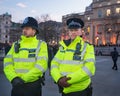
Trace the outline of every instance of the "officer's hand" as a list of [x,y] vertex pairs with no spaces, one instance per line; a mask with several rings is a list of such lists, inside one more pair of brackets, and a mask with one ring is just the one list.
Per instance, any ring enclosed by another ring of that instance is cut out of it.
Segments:
[[58,84],[62,87],[69,87],[70,85],[67,81],[71,79],[70,77],[63,77],[59,79]]
[[17,77],[15,77],[11,82],[13,87],[14,87],[24,84],[24,82],[21,78]]

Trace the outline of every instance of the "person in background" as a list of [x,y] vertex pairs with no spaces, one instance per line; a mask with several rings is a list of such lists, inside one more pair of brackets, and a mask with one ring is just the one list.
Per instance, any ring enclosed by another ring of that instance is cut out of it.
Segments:
[[118,54],[116,47],[115,46],[114,51],[111,52],[112,59],[114,64],[113,65],[112,69],[114,70],[118,70],[117,64]]
[[7,55],[7,53],[8,53],[10,49],[12,44],[11,43],[7,43],[9,44],[6,44],[5,49],[5,55]]

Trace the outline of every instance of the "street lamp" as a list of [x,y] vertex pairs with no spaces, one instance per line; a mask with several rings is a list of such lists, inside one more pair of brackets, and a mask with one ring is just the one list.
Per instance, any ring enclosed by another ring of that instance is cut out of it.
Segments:
[[108,28],[109,40],[109,46],[111,42],[110,37],[110,32],[113,30],[110,28]]
[[53,40],[52,43],[53,44],[56,42]]
[[96,40],[97,45],[98,47],[98,42],[99,38],[97,35]]
[[109,32],[113,29],[109,28],[108,31]]
[[100,37],[95,38],[98,40],[99,38]]
[[89,15],[87,18],[89,22],[91,18],[90,17]]

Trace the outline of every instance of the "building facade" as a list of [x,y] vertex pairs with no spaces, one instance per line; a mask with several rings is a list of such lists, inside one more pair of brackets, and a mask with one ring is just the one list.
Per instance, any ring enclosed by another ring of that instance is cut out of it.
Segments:
[[9,42],[12,43],[20,39],[21,35],[22,35],[22,31],[21,24],[20,23],[16,23],[12,22],[12,24],[10,28],[9,38]]
[[[11,21],[12,17],[10,14],[6,13],[1,15],[0,16],[0,42],[1,44],[5,44],[12,43],[20,39],[20,38],[22,34],[22,32],[21,23],[16,23]],[[41,22],[39,24],[39,34],[37,36],[38,40],[39,39],[45,40],[48,44],[54,44],[54,45],[58,44],[58,41],[59,43],[62,27],[62,23],[60,22],[58,22],[50,20],[49,21]]]
[[2,44],[8,43],[12,43],[19,39],[22,33],[20,25],[21,27],[21,24],[19,23],[15,23],[11,21],[12,17],[11,15],[6,12],[5,14],[0,15],[0,43],[4,43]]
[[62,21],[63,19],[63,24],[65,24],[66,20],[71,17],[75,17],[80,18],[83,20],[84,20],[85,24],[84,30],[85,40],[90,42],[91,43],[99,46],[100,45],[116,45],[116,44],[120,45],[120,0],[93,0],[93,2],[87,7],[86,8],[85,12],[83,13],[76,13],[70,14],[63,16]]
[[11,24],[11,15],[7,13],[0,15],[0,43],[9,43],[9,37],[10,39],[9,35]]

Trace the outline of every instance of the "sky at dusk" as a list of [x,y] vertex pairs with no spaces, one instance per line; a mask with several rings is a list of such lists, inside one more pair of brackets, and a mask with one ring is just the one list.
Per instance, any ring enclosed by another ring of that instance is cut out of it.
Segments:
[[17,22],[18,22],[28,16],[36,17],[40,17],[41,15],[48,14],[50,15],[50,17],[52,20],[61,21],[63,15],[69,14],[72,13],[77,13],[84,12],[87,5],[88,7],[92,2],[92,0],[0,0],[0,15],[5,13],[7,12],[12,15],[12,21]]

